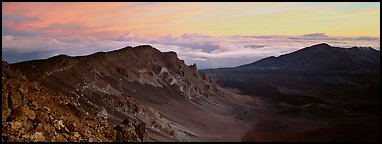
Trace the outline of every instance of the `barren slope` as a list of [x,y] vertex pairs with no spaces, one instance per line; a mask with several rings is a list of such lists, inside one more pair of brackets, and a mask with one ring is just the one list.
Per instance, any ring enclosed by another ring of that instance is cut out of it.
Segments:
[[[248,118],[238,118],[238,113],[245,111],[252,113],[263,108],[261,101],[253,97],[247,97],[238,95],[219,87],[210,79],[196,70],[196,65],[187,66],[174,52],[161,52],[150,46],[128,47],[110,52],[100,52],[88,56],[72,57],[62,55],[43,60],[37,60],[12,64],[30,79],[39,83],[43,86],[67,97],[76,102],[91,115],[97,115],[105,117],[113,124],[117,124],[129,117],[138,119],[147,123],[152,135],[152,140],[161,134],[179,141],[240,141],[242,136],[249,128]],[[142,107],[135,108],[129,105],[129,99],[136,100]]]

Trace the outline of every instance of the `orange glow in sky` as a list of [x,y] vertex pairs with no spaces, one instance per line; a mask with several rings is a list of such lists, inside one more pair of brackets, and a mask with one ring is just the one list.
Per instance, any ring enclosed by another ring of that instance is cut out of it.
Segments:
[[108,3],[86,2],[2,2],[2,51],[3,61],[14,62],[50,57],[60,54],[65,54],[73,56],[90,54],[100,51],[108,51],[118,49],[127,46],[134,46],[146,44],[151,45],[162,51],[175,51],[187,64],[197,63],[199,68],[210,68],[232,66],[248,63],[270,56],[275,56],[287,53],[309,46],[320,43],[327,43],[338,47],[369,46],[380,50],[380,2],[374,2],[297,2],[251,2],[247,3],[219,2],[153,2],[149,3],[133,2],[112,2]]
[[217,36],[222,35],[300,35],[308,33],[322,32],[332,36],[370,36],[379,37],[380,25],[380,3],[342,3],[294,3],[284,2],[260,3],[256,2],[246,3],[230,3],[226,2],[218,3],[133,3],[127,2],[97,3],[24,3],[19,2],[11,3],[5,2],[2,7],[3,17],[3,24],[7,28],[15,31],[32,30],[45,32],[58,35],[62,35],[75,33],[77,35],[105,35],[110,36],[131,33],[137,35],[149,36],[178,35],[185,33],[200,33]]

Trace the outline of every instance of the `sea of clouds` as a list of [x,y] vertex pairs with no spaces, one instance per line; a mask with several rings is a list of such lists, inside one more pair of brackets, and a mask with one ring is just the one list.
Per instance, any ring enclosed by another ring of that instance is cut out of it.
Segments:
[[342,37],[328,36],[322,33],[307,34],[299,36],[285,36],[279,35],[257,36],[244,36],[240,35],[224,36],[211,36],[192,33],[194,34],[185,34],[178,36],[171,35],[160,37],[150,38],[128,34],[106,39],[87,36],[37,37],[18,37],[10,35],[2,35],[2,59],[11,63],[35,59],[42,59],[61,54],[65,54],[71,56],[88,55],[100,51],[110,51],[122,48],[127,46],[150,45],[164,52],[169,51],[175,51],[180,59],[185,60],[186,64],[191,64],[196,63],[199,69],[226,67],[233,67],[249,63],[271,56],[277,56],[295,51],[302,48],[321,43],[326,43],[335,46],[347,48],[357,46],[371,47],[380,51],[380,38],[372,37]]

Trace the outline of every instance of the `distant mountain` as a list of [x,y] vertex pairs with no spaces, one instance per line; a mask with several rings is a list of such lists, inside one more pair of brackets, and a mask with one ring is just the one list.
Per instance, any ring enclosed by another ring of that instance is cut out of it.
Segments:
[[[370,47],[359,47],[345,48],[333,47],[324,43],[304,48],[278,57],[270,57],[248,64],[231,68],[224,68],[200,70],[201,73],[205,73],[220,85],[226,88],[231,89],[240,94],[249,95],[254,97],[258,97],[266,103],[268,108],[276,113],[278,119],[274,120],[268,119],[258,121],[251,131],[248,132],[243,139],[245,141],[317,141],[379,141],[380,136],[380,52]],[[319,123],[330,124],[323,126],[318,126]]]
[[227,88],[232,88],[237,90],[241,94],[260,96],[269,99],[278,103],[286,103],[294,105],[300,105],[316,103],[326,104],[331,103],[351,103],[357,105],[352,102],[365,102],[370,104],[370,107],[380,107],[375,101],[379,101],[380,87],[380,52],[370,47],[357,47],[347,48],[333,47],[327,44],[323,43],[308,47],[277,57],[270,57],[248,64],[231,68],[224,68],[200,70],[208,75],[219,84]]
[[358,47],[346,48],[334,47],[324,43],[323,43],[301,49],[294,52],[282,55],[278,57],[274,57],[274,56],[262,59],[253,63],[247,64],[238,67],[242,68],[250,68],[267,69],[300,70],[364,70],[380,64],[380,52],[370,47]]

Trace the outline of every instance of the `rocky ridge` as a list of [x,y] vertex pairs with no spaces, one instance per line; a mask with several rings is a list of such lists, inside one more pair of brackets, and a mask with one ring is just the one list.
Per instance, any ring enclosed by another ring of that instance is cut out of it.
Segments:
[[[40,86],[37,82],[30,82],[25,76],[14,70],[10,66],[7,62],[3,61],[2,64],[2,119],[2,142],[82,142],[92,142],[123,141],[143,141],[135,131],[139,127],[139,123],[135,122],[128,125],[120,124],[115,127],[125,127],[122,129],[118,130],[103,117],[99,115],[95,117],[90,115],[76,103],[65,97]],[[116,139],[116,135],[122,131],[129,136],[129,139]],[[138,107],[135,102],[131,101],[130,105],[134,107]],[[140,132],[142,134],[147,132]]]
[[[12,69],[16,69],[26,76],[28,80],[38,84],[41,88],[45,88],[62,96],[66,103],[73,109],[77,108],[81,109],[91,117],[98,117],[113,126],[121,125],[127,119],[134,122],[135,127],[144,122],[150,135],[150,141],[194,141],[209,134],[220,135],[220,127],[229,123],[242,124],[234,119],[237,107],[243,107],[248,103],[257,107],[262,107],[259,101],[248,100],[220,87],[206,75],[198,72],[196,64],[188,66],[178,58],[176,52],[162,52],[148,45],[133,47],[126,47],[118,50],[107,52],[100,52],[85,56],[72,57],[64,55],[60,55],[46,59],[16,63],[11,65]],[[124,126],[114,128],[115,135]],[[204,139],[216,139],[217,136],[209,136]],[[234,129],[242,129],[232,125]],[[210,129],[205,130],[207,124]],[[240,137],[239,133],[234,137]],[[108,140],[118,139],[114,137]]]

